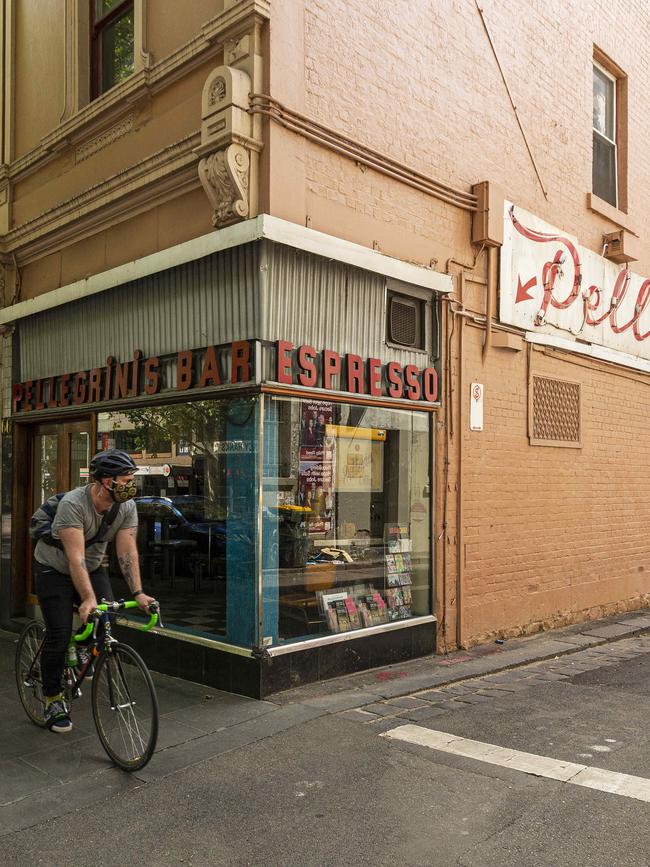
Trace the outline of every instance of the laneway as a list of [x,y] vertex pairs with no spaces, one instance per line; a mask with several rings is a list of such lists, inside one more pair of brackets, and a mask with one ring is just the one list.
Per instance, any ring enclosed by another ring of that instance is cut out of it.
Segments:
[[[246,865],[424,865],[473,867],[537,865],[646,866],[650,863],[650,826],[644,801],[555,780],[384,736],[406,724],[555,760],[650,779],[647,720],[650,716],[650,636],[640,635],[531,665],[409,695],[366,702],[360,706],[325,715],[313,699],[268,707],[263,715],[224,732],[224,752],[196,763],[163,777],[155,773],[121,786],[123,777],[112,771],[95,778],[98,787],[118,785],[120,797],[104,796],[84,809],[42,823],[35,813],[32,828],[2,836],[5,864],[52,863],[51,851],[65,853],[65,862],[87,858],[88,847],[110,839],[102,861],[110,866],[136,857],[141,864]],[[260,736],[253,741],[244,726],[257,726]],[[343,706],[351,694],[343,691],[335,697]]]

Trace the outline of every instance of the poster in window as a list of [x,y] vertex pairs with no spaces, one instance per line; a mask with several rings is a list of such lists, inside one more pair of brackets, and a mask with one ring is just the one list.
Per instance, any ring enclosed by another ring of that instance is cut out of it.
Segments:
[[331,454],[327,456],[328,446],[326,439],[326,429],[331,425],[333,416],[333,405],[330,401],[301,401],[300,461],[331,460]]
[[326,533],[331,527],[333,504],[333,464],[329,461],[301,461],[299,465],[299,477],[298,482],[299,504],[309,509],[308,516],[308,532],[311,534]]
[[336,490],[340,493],[366,493],[383,491],[383,450],[387,431],[367,428],[347,428],[333,424],[329,428],[334,435],[335,478]]

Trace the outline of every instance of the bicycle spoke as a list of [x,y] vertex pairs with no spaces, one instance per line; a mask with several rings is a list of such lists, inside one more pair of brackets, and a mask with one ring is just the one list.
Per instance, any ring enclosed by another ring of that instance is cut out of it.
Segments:
[[132,649],[119,645],[102,657],[97,666],[93,687],[93,712],[101,741],[107,752],[117,764],[129,771],[142,766],[150,759],[157,738],[158,712],[153,685],[145,665]]
[[26,626],[19,639],[16,650],[16,678],[19,695],[22,705],[32,722],[40,726],[44,726],[43,707],[43,694],[41,677],[40,654],[44,633],[44,626],[34,620]]
[[113,687],[113,701],[111,708],[115,715],[125,749],[128,754],[129,746],[126,742],[127,735],[130,743],[130,753],[134,758],[141,755],[145,746],[145,741],[141,735],[137,717],[134,708],[134,703],[131,698],[127,679],[119,657],[109,660],[109,666],[112,670],[110,679]]

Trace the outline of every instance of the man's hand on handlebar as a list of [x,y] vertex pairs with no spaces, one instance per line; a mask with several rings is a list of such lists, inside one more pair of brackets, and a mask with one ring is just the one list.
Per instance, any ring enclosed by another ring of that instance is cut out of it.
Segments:
[[149,608],[150,604],[156,601],[154,597],[149,596],[145,594],[139,594],[133,598],[138,602],[140,608],[146,613],[150,613]]
[[97,606],[97,602],[96,597],[92,596],[82,600],[78,607],[78,613],[82,623],[86,624],[90,615],[94,612]]

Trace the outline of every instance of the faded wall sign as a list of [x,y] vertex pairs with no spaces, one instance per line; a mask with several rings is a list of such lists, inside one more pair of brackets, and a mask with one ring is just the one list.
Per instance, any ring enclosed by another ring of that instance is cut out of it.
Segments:
[[575,237],[559,230],[506,201],[504,216],[504,241],[501,254],[500,289],[500,318],[502,322],[514,325],[535,333],[544,333],[575,340],[587,341],[629,355],[650,359],[650,280],[606,259],[598,253],[579,245]]

